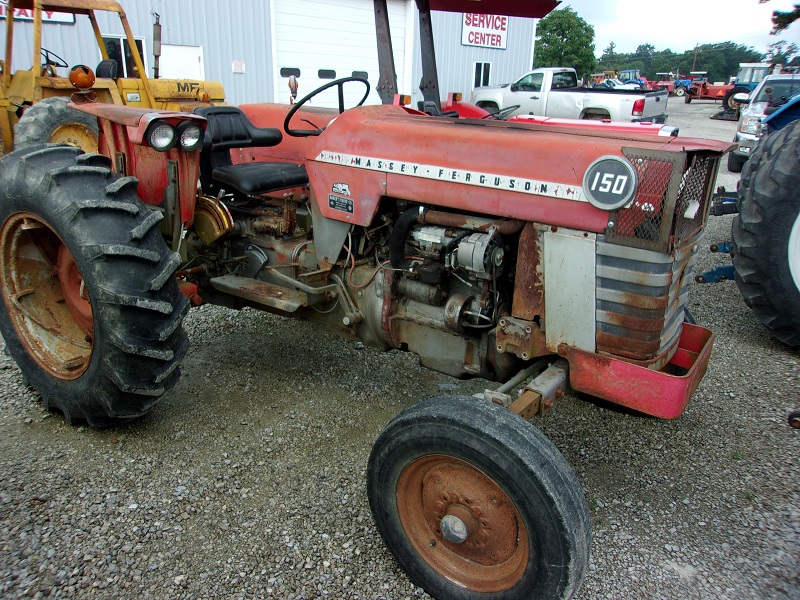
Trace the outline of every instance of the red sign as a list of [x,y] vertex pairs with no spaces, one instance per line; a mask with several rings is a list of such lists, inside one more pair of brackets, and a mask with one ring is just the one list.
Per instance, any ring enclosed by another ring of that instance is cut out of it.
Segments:
[[462,39],[462,45],[475,46],[503,49],[507,49],[507,34],[509,17],[502,15],[489,15],[469,13],[463,14]]
[[[73,14],[42,10],[42,22],[61,23],[73,24],[75,21],[75,15]],[[32,21],[34,17],[34,11],[31,9],[15,9],[14,20]],[[0,5],[0,18],[5,19],[7,15],[7,3],[3,1]]]

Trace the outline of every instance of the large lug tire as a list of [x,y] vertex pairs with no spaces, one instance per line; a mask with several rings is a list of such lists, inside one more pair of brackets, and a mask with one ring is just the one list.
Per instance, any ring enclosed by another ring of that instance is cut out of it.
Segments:
[[68,107],[68,98],[62,97],[51,97],[43,100],[27,108],[15,127],[14,144],[15,149],[24,148],[32,145],[44,143],[62,143],[81,148],[88,153],[97,152],[98,148],[99,128],[97,119],[90,115]]
[[800,346],[800,192],[800,120],[767,136],[755,149],[744,167],[738,191],[738,215],[734,218],[732,230],[734,244],[733,259],[736,283],[745,301],[759,319],[777,339],[789,346]]
[[189,304],[173,276],[180,258],[168,250],[160,232],[161,214],[146,207],[136,193],[137,179],[112,174],[106,157],[87,154],[68,146],[41,145],[14,151],[0,161],[0,328],[8,350],[21,369],[23,376],[40,394],[46,409],[59,409],[70,423],[83,419],[93,426],[104,426],[143,415],[179,380],[179,363],[188,348],[188,339],[181,325]]
[[543,434],[520,417],[499,406],[473,397],[439,397],[410,406],[391,421],[375,442],[368,464],[368,496],[375,523],[389,549],[412,580],[436,598],[452,600],[555,598],[569,598],[579,589],[588,567],[591,534],[589,513],[580,483],[562,455]]
[[740,93],[750,93],[747,87],[738,86],[733,88],[726,93],[723,98],[723,108],[726,110],[735,112],[740,108],[740,104],[733,99],[734,95]]
[[676,86],[674,89],[674,95],[678,97],[682,97],[686,95],[686,91],[685,87],[681,86]]

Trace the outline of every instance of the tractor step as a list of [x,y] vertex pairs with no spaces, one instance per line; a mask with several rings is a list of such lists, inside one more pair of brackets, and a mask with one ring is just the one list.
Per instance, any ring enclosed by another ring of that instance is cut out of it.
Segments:
[[256,303],[288,313],[296,312],[300,307],[308,305],[308,295],[304,292],[290,289],[259,280],[231,275],[211,278],[210,282],[215,289]]

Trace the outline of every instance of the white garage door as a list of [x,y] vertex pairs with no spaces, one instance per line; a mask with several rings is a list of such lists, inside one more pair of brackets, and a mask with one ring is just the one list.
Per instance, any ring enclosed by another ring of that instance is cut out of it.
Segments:
[[[375,91],[379,76],[373,2],[369,0],[274,0],[274,32],[276,65],[275,102],[287,103],[289,99],[288,76],[299,71],[299,84],[298,99],[333,79],[366,74],[372,90],[366,103],[379,104],[380,99]],[[388,0],[388,6],[394,56],[399,90],[404,91],[404,72],[407,52],[406,44],[407,15],[407,0]],[[347,107],[353,105],[363,94],[365,88],[356,82],[345,85]],[[318,106],[336,107],[338,103],[335,87],[315,98],[312,104]],[[410,17],[413,18],[413,8],[409,7]]]

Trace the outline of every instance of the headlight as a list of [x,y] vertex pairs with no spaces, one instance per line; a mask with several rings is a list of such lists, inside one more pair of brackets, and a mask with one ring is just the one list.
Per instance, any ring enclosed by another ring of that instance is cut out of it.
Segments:
[[165,152],[174,146],[177,140],[176,130],[169,123],[158,121],[154,121],[148,128],[145,136],[148,143],[153,149],[161,152]]
[[744,117],[741,121],[738,127],[738,131],[742,133],[759,136],[762,132],[762,124],[760,118],[754,117]]
[[180,146],[185,151],[191,152],[200,147],[203,141],[204,132],[200,126],[190,121],[185,121],[178,126],[177,130],[177,134]]

